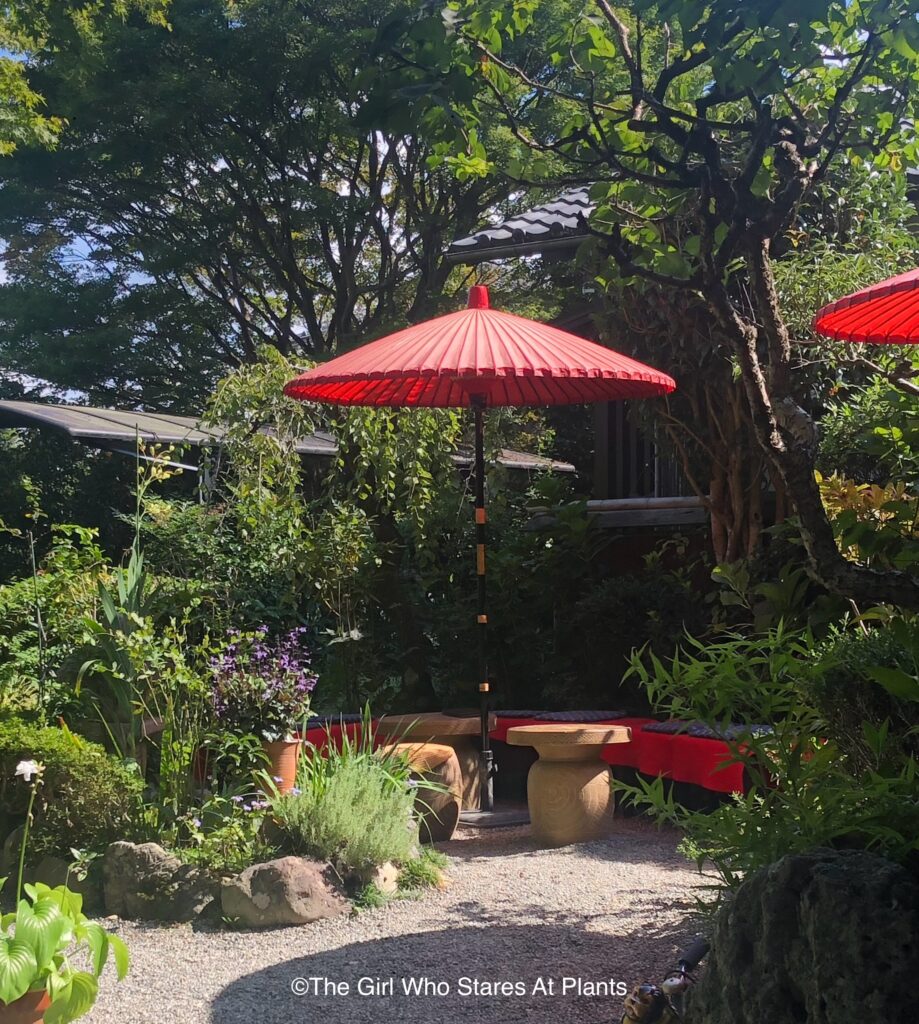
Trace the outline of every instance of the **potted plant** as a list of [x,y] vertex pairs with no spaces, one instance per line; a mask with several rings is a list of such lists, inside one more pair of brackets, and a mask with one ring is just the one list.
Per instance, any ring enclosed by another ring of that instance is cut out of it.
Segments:
[[[52,888],[44,884],[22,885],[25,856],[36,790],[41,783],[43,766],[33,761],[21,761],[15,773],[32,787],[20,850],[15,911],[0,917],[0,1024],[66,1024],[84,1015],[92,1008],[98,994],[98,980],[111,952],[119,980],[126,975],[129,964],[128,951],[121,939],[82,914],[82,897],[63,885]],[[77,954],[85,954],[88,970],[74,970],[70,960]]]
[[318,679],[311,669],[311,655],[305,643],[306,627],[299,627],[273,639],[269,638],[267,625],[251,633],[231,632],[224,650],[212,659],[212,703],[215,716],[224,728],[241,734],[250,733],[260,737],[271,766],[271,772],[279,792],[288,792],[295,786],[297,763],[301,741],[295,733],[303,728],[309,715],[311,696]]

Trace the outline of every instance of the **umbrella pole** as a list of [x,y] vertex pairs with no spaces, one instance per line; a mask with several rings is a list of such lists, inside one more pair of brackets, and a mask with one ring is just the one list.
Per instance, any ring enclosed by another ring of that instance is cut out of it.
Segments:
[[490,690],[488,671],[486,580],[486,530],[484,440],[484,419],[486,400],[484,395],[472,395],[475,424],[475,512],[476,534],[478,663],[482,748],[480,766],[480,811],[492,811],[494,802],[493,791],[494,761],[489,736]]

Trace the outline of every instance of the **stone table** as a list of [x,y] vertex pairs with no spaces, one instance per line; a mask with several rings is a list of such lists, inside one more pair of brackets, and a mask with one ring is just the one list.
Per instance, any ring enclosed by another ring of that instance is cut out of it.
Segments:
[[[385,736],[394,742],[428,742],[448,745],[454,749],[459,765],[462,781],[462,809],[475,810],[479,809],[480,789],[480,751],[474,740],[481,735],[481,724],[479,716],[469,717],[450,716],[440,713],[423,713],[381,717],[376,727],[378,735]],[[493,714],[489,717],[489,732],[495,728],[496,720]]]
[[613,826],[614,799],[610,788],[611,774],[609,766],[601,760],[602,749],[609,744],[631,742],[631,729],[620,726],[555,723],[513,727],[508,730],[507,741],[510,745],[534,747],[540,757],[530,769],[527,781],[528,803],[534,838],[547,845],[557,846],[603,838],[609,835]]

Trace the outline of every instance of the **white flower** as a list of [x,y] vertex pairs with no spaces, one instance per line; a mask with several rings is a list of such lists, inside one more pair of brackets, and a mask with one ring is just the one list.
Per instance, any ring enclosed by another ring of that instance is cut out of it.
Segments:
[[39,776],[43,770],[43,766],[34,760],[23,760],[18,763],[15,773],[15,777],[22,777],[27,783],[31,783],[33,776]]

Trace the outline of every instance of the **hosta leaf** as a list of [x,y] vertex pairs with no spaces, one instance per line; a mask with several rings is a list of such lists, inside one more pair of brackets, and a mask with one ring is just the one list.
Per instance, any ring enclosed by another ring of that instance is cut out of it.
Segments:
[[55,996],[51,1005],[44,1015],[44,1024],[67,1024],[87,1013],[96,1000],[98,989],[96,979],[86,972],[74,972],[67,977]]
[[38,965],[33,949],[28,943],[19,938],[0,937],[0,1003],[9,1003],[23,995],[37,979]]
[[62,914],[54,901],[46,898],[42,898],[31,904],[24,900],[20,902],[17,913],[16,926],[16,938],[28,944],[34,953],[39,969],[43,969],[50,964],[52,958],[62,943],[68,939],[71,933],[70,922]]
[[130,967],[130,956],[127,947],[120,937],[109,933],[108,938],[110,946],[114,959],[118,979],[121,980],[126,976]]
[[103,927],[95,922],[88,922],[81,931],[91,951],[93,964],[93,973],[97,978],[101,972],[107,959],[109,947],[109,935]]

